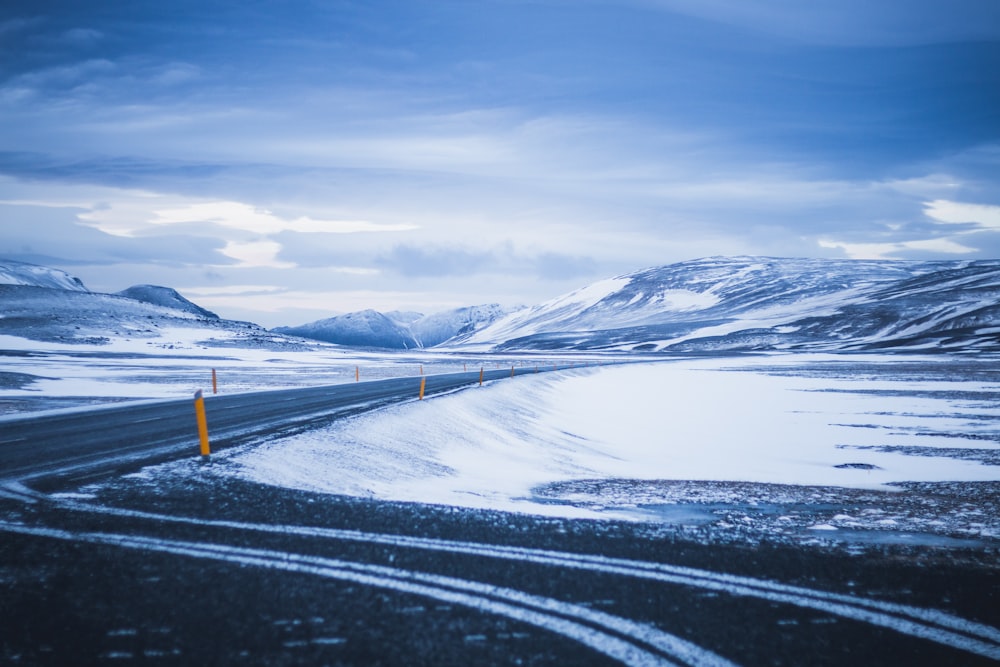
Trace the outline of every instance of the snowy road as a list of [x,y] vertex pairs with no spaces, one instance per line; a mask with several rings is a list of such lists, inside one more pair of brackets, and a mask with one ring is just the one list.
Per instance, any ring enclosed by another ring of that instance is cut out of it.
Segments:
[[[33,414],[0,420],[0,482],[24,481],[45,477],[65,477],[82,480],[151,463],[197,454],[197,433],[192,400],[170,400],[92,409]],[[205,403],[213,449],[225,448],[254,436],[288,433],[340,417],[391,403],[417,399],[423,377],[409,377],[327,386],[207,397]],[[427,397],[479,382],[479,370],[472,372],[425,376]],[[535,372],[535,367],[483,371],[483,380],[494,380]]]

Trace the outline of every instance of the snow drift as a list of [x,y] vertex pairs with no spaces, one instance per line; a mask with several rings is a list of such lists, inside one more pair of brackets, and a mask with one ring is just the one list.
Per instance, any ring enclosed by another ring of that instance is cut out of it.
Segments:
[[[777,355],[752,358],[687,360],[562,371],[493,382],[481,389],[391,407],[333,422],[327,427],[232,452],[218,471],[258,482],[312,491],[395,500],[571,516],[649,516],[636,508],[644,481],[689,480],[887,490],[904,481],[997,481],[996,446],[989,442],[998,416],[994,385],[984,383],[961,362],[920,358],[913,368],[900,370],[895,359],[865,355],[850,358]],[[572,481],[614,480],[625,489],[617,513],[573,489]]]

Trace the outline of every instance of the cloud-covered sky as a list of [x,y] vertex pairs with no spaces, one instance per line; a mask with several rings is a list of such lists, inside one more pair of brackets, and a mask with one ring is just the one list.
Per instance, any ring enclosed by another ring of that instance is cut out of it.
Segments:
[[969,259],[1000,256],[1000,2],[985,0],[382,0],[17,2],[0,4],[0,257],[68,269],[95,291],[116,291],[137,283],[165,284],[224,316],[267,325],[294,324],[367,307],[428,312],[477,303],[531,304],[613,274],[702,256],[737,255]]

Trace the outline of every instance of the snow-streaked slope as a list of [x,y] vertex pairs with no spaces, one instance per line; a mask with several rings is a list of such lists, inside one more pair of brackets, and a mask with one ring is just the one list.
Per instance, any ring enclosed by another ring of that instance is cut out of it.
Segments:
[[58,269],[10,260],[0,259],[0,285],[17,285],[84,292],[88,291],[80,279]]
[[341,345],[395,349],[411,349],[420,347],[407,327],[374,310],[365,310],[325,319],[295,327],[279,327],[274,329],[275,332],[293,335]]
[[410,328],[415,338],[422,347],[433,347],[459,336],[468,336],[498,320],[510,311],[495,303],[460,308],[429,315],[416,320],[410,324]]
[[499,342],[543,332],[577,330],[582,325],[588,310],[626,286],[629,282],[627,276],[601,281],[533,307],[515,312],[500,319],[493,324],[472,335],[462,339],[463,343],[470,344]]
[[1000,300],[1000,261],[959,262],[911,262],[735,257],[704,259],[647,269],[607,280],[498,321],[460,342],[475,349],[540,350],[568,349],[631,351],[750,349],[855,349],[871,347],[997,347],[1000,340],[992,328],[1000,325],[995,306]]
[[408,327],[413,323],[422,318],[425,317],[423,313],[412,311],[401,311],[397,310],[384,313],[383,314],[394,322],[404,327]]

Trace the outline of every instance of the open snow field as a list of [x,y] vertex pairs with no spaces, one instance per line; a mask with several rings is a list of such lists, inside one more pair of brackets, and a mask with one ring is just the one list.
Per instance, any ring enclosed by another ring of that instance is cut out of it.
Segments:
[[216,371],[219,394],[355,382],[357,372],[362,380],[412,376],[422,373],[447,373],[495,366],[494,358],[460,357],[424,351],[404,352],[368,352],[274,335],[253,345],[224,331],[209,339],[204,328],[175,328],[165,331],[156,339],[118,337],[96,344],[42,342],[0,334],[0,415],[136,400],[191,397],[197,390],[212,391],[212,369]]
[[[215,454],[211,474],[275,486],[351,496],[570,517],[641,520],[680,526],[693,532],[725,530],[739,539],[788,534],[815,541],[996,544],[1000,535],[1000,365],[986,355],[774,355],[683,358],[668,361],[570,369],[527,376],[377,410],[286,439],[265,441]],[[156,341],[122,339],[99,345],[41,343],[3,336],[0,413],[83,407],[97,403],[191,396],[196,389],[211,390],[211,369],[217,369],[220,393],[352,382],[359,366],[362,380],[439,373],[528,364],[549,368],[552,361],[433,353],[367,353],[276,338],[254,349],[224,339],[200,340],[204,332],[179,330]],[[165,478],[190,474],[191,461],[146,470],[140,475]]]
[[333,423],[323,429],[223,454],[216,472],[261,483],[336,494],[573,517],[651,520],[701,526],[721,524],[771,532],[798,532],[827,539],[862,538],[941,542],[948,536],[992,540],[1000,537],[997,490],[1000,479],[1000,377],[980,359],[781,355],[755,358],[686,360],[571,370],[528,376],[425,401],[399,405]]

